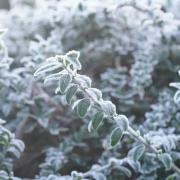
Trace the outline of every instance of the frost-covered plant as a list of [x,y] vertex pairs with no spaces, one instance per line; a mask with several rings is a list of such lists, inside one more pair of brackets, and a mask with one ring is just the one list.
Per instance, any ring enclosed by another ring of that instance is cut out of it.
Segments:
[[[178,89],[179,90],[175,93],[174,98],[175,103],[179,104],[180,100],[180,83],[171,83],[170,86],[172,86]],[[180,76],[180,72],[179,70],[179,74]]]
[[[103,128],[98,128],[98,131],[87,132],[88,122],[96,112],[96,108],[92,108],[84,118],[76,117],[67,105],[65,96],[55,95],[53,89],[57,86],[56,82],[50,81],[45,88],[42,83],[34,80],[33,73],[46,59],[57,54],[61,54],[75,48],[81,52],[82,74],[86,74],[93,79],[93,86],[103,91],[103,98],[114,103],[118,114],[126,114],[133,129],[139,129],[139,133],[152,145],[170,155],[177,166],[179,166],[179,104],[173,102],[173,89],[168,87],[169,82],[177,82],[176,72],[180,69],[179,62],[180,43],[178,0],[171,1],[165,0],[125,0],[119,1],[109,0],[104,3],[99,0],[86,1],[82,0],[36,0],[10,0],[10,10],[0,10],[0,27],[9,29],[3,37],[4,43],[9,55],[4,58],[4,51],[1,50],[4,68],[0,68],[0,81],[4,84],[0,84],[1,91],[0,112],[1,118],[8,120],[6,126],[15,132],[18,138],[23,139],[27,147],[20,159],[15,165],[15,174],[22,177],[49,179],[53,178],[62,179],[72,178],[78,176],[90,179],[95,179],[96,174],[107,179],[125,179],[129,177],[137,179],[164,179],[173,171],[165,171],[162,165],[150,151],[144,153],[138,161],[133,160],[131,150],[141,145],[125,135],[115,147],[109,149],[109,135],[117,126],[108,117],[103,120]],[[83,98],[82,93],[77,91],[77,99]],[[66,157],[64,162],[60,165],[61,157]],[[59,154],[57,159],[58,169],[54,160]],[[174,178],[178,174],[171,174]],[[52,159],[52,164],[47,162]],[[76,99],[74,95],[72,102]]]
[[15,138],[15,135],[12,133],[7,129],[3,126],[3,123],[6,123],[2,120],[0,120],[0,157],[0,178],[1,178],[5,180],[11,179],[15,180],[20,178],[15,178],[13,175],[12,162],[14,157],[19,158],[21,153],[23,152],[24,148],[24,143],[20,140]]
[[[151,152],[151,156],[154,156],[154,160],[159,161],[165,166],[166,170],[172,169],[180,176],[180,171],[178,167],[174,164],[171,156],[167,153],[163,153],[161,149],[155,147],[152,139],[148,139],[148,135],[142,135],[133,129],[130,125],[127,117],[116,112],[116,107],[111,101],[103,100],[101,91],[95,88],[92,88],[91,85],[92,84],[91,79],[87,76],[78,74],[77,70],[81,70],[81,65],[79,61],[79,52],[75,51],[71,51],[64,55],[58,55],[54,57],[48,59],[46,63],[39,68],[35,73],[35,77],[44,77],[44,83],[48,83],[53,81],[58,82],[58,86],[55,91],[57,93],[59,92],[65,94],[66,100],[68,104],[72,104],[72,108],[75,110],[79,117],[84,118],[89,112],[91,119],[88,126],[88,131],[96,130],[100,126],[104,119],[108,119],[115,122],[117,124],[116,128],[112,131],[110,139],[111,139],[110,146],[115,146],[120,140],[126,132],[130,135],[136,140],[141,143],[136,146],[130,151],[130,155],[135,161],[139,160],[146,150],[148,148]],[[76,98],[73,97],[76,96]]]
[[[13,176],[13,159],[14,157],[19,158],[24,149],[24,143],[20,140],[15,138],[15,135],[12,133],[6,128],[4,126],[5,121],[4,121],[0,119],[0,178],[5,180],[6,179],[20,179]],[[1,57],[0,64],[0,91],[2,96],[4,91],[6,91],[7,87],[12,86],[13,86],[13,83],[18,76],[15,76],[15,73],[9,74],[9,68],[12,62],[12,59],[8,57],[8,54],[7,49],[2,39],[2,38],[6,31],[5,29],[1,29],[0,32],[0,53]],[[13,79],[15,80],[10,80]]]

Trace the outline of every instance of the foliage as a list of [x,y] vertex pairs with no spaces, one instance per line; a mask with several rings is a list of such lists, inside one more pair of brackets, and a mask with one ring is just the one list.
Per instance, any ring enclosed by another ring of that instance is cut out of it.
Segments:
[[[89,117],[93,117],[90,121],[87,129],[91,132],[94,128],[93,124],[100,123],[105,119],[115,121],[117,127],[112,131],[110,139],[111,146],[115,146],[121,139],[124,133],[128,132],[127,133],[132,136],[136,140],[142,143],[142,144],[134,146],[129,153],[129,159],[131,159],[135,162],[139,160],[144,153],[146,149],[151,149],[150,156],[154,157],[154,161],[160,161],[163,163],[160,165],[157,163],[157,168],[160,168],[162,164],[165,166],[166,170],[173,169],[178,176],[180,170],[173,164],[173,160],[170,154],[171,150],[176,148],[176,144],[178,141],[179,137],[167,137],[165,142],[161,140],[160,146],[157,143],[158,134],[156,133],[153,137],[153,132],[151,131],[144,135],[142,135],[134,130],[129,126],[129,122],[127,117],[123,115],[118,115],[116,111],[116,107],[111,101],[103,100],[101,90],[91,87],[91,79],[87,76],[78,74],[77,70],[81,70],[81,66],[79,60],[79,52],[75,51],[71,51],[64,55],[58,55],[54,57],[47,59],[47,62],[38,69],[35,73],[35,77],[44,77],[44,83],[54,81],[58,86],[55,91],[57,93],[65,94],[66,98],[70,96],[71,97],[70,102],[73,98],[72,107],[78,116],[82,118],[86,116],[90,113]],[[77,178],[84,178],[90,175],[93,177],[95,176],[90,173],[82,175],[83,174],[76,174]],[[76,84],[76,91],[70,90],[75,87]],[[81,94],[81,99],[78,98],[78,94]],[[164,149],[160,149],[162,144]],[[130,165],[132,166],[131,161]],[[93,116],[94,110],[95,112]]]
[[[180,163],[180,112],[180,89],[178,73],[180,66],[179,62],[180,54],[179,0],[170,1],[166,0],[108,0],[104,3],[100,0],[76,0],[9,0],[8,9],[0,9],[0,118],[6,119],[6,124],[0,124],[0,139],[5,140],[1,148],[0,179],[18,178],[71,180],[76,179],[127,179],[150,180],[178,179]],[[13,159],[14,154],[20,159]],[[23,141],[26,147],[24,150]],[[33,75],[35,71],[35,79]]]
[[1,152],[0,157],[0,177],[4,179],[11,179],[16,180],[20,179],[13,176],[12,168],[12,164],[13,156],[19,158],[21,153],[23,152],[24,148],[24,144],[22,141],[15,138],[14,134],[13,134],[7,129],[1,125],[5,122],[2,120],[0,120],[0,148]]

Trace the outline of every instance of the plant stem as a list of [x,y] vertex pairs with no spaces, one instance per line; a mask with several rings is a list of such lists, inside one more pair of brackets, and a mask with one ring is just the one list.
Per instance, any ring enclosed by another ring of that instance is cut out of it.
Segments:
[[[133,128],[129,126],[127,130],[127,132],[130,132],[128,133],[134,137],[134,139],[135,139],[140,142],[142,143],[149,149],[157,155],[159,154],[159,151],[154,147],[149,144],[144,137],[138,134]],[[80,83],[76,81],[75,80],[76,75],[76,73],[75,73],[69,69],[65,66],[64,67],[68,72],[68,73],[72,75],[73,79],[75,82],[77,84],[78,84],[81,89],[84,93],[85,94],[95,103],[99,103],[91,96],[92,95],[88,93],[84,87],[82,87]],[[171,165],[171,169],[174,171],[180,176],[180,170],[174,163]]]
[[[133,136],[134,136],[134,138],[143,143],[143,144],[157,155],[159,154],[159,151],[148,143],[147,142],[143,137],[138,134],[137,133],[136,131],[129,126],[127,131]],[[180,170],[174,163],[171,165],[171,169],[177,173],[179,176],[180,174]]]

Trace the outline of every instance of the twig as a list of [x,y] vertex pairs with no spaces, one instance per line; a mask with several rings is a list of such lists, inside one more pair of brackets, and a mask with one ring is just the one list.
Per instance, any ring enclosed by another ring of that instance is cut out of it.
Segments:
[[[134,139],[135,139],[143,144],[149,149],[157,155],[159,154],[159,151],[154,147],[149,144],[144,137],[138,134],[137,133],[133,128],[129,126],[127,130],[127,133],[128,131],[130,135],[134,137]],[[69,69],[65,66],[64,67],[68,72],[69,73],[72,75],[73,79],[76,83],[77,84],[78,84],[81,89],[94,103],[98,103],[99,105],[98,101],[97,101],[83,88],[79,82],[75,81],[76,73],[75,73]],[[171,165],[171,169],[174,171],[180,176],[180,170],[174,163]],[[117,114],[118,113],[114,114],[117,115]]]

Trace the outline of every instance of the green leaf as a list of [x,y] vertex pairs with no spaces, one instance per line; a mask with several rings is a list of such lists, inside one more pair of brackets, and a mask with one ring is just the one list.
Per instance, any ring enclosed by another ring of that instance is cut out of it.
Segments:
[[71,81],[71,76],[69,74],[65,74],[61,76],[59,80],[59,89],[61,93],[64,93],[66,90]]
[[139,145],[134,148],[133,149],[133,159],[136,161],[138,161],[144,153],[145,151],[145,146],[142,144]]
[[170,175],[164,180],[177,180],[177,178],[178,178],[176,174],[175,173]]
[[116,168],[125,175],[130,178],[132,175],[131,171],[125,167],[123,166],[117,166]]
[[8,139],[3,136],[0,136],[0,145],[6,146],[6,148],[9,144],[10,143],[6,140]]
[[115,146],[121,139],[123,135],[123,131],[121,130],[122,129],[118,127],[116,128],[112,131],[111,138],[110,137],[111,141],[111,146]]
[[172,164],[172,160],[171,156],[167,153],[166,153],[159,155],[159,158],[167,170],[169,170],[170,169]]
[[92,125],[93,129],[97,129],[102,121],[104,117],[104,113],[102,112],[97,112],[94,116],[92,120]]
[[126,131],[128,129],[129,123],[128,118],[124,115],[119,115],[114,118],[119,127],[124,131]]
[[80,117],[84,117],[88,111],[90,107],[91,103],[91,101],[87,98],[83,98],[85,99],[80,100],[77,105],[77,112]]
[[110,101],[102,101],[101,103],[101,107],[104,112],[109,116],[111,116],[115,114],[116,112],[116,108],[114,104]]
[[71,104],[71,101],[73,97],[76,93],[78,88],[78,85],[71,85],[73,86],[69,87],[66,93],[66,100],[68,104]]
[[92,96],[95,100],[100,100],[102,97],[102,92],[99,90],[95,88],[90,88],[86,89],[86,92]]
[[53,60],[51,61],[53,62],[50,61],[47,63],[43,65],[38,69],[37,70],[34,74],[35,77],[43,75],[48,72],[50,72],[58,69],[63,66],[62,65],[62,64],[57,62]]
[[63,74],[67,74],[67,71],[65,70],[63,70],[57,73],[51,74],[46,77],[44,81],[44,85],[45,84],[52,81],[58,81]]
[[65,56],[67,60],[71,65],[72,63],[73,68],[79,70],[81,69],[81,65],[79,61],[79,59],[80,53],[78,51],[72,50],[73,51],[69,51]]
[[82,75],[77,74],[75,78],[76,81],[81,84],[81,86],[85,87],[86,88],[90,88],[91,86],[91,80],[88,76]]

